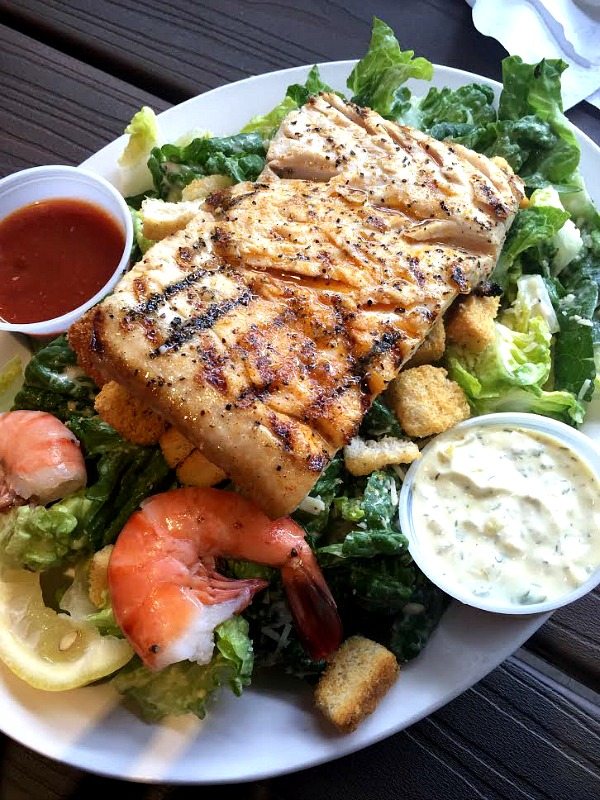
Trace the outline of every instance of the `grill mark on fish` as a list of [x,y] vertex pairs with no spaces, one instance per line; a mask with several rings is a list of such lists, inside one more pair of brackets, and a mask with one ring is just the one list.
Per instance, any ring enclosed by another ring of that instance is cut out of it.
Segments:
[[211,328],[222,317],[238,306],[248,306],[254,297],[250,290],[245,289],[236,297],[215,303],[208,308],[206,312],[196,317],[192,317],[178,327],[171,324],[171,333],[160,346],[151,351],[150,358],[156,358],[170,351],[175,352],[194,337],[197,332]]
[[127,323],[132,322],[150,314],[154,313],[171,297],[189,288],[195,283],[207,275],[209,271],[202,269],[197,269],[178,282],[172,283],[165,288],[162,293],[153,293],[145,302],[130,310],[123,319]]
[[366,377],[372,365],[372,361],[377,357],[393,350],[398,343],[404,341],[407,337],[404,331],[396,330],[387,330],[373,345],[367,354],[358,359],[356,367],[358,373],[362,378]]
[[198,350],[198,358],[200,362],[198,373],[194,377],[195,382],[202,386],[205,381],[223,394],[227,391],[228,385],[224,370],[227,360],[225,356],[217,351],[215,347],[207,343],[203,343],[202,348]]

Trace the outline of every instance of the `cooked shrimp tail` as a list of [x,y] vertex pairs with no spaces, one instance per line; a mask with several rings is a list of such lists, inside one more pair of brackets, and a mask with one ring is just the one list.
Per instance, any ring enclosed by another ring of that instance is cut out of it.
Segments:
[[235,493],[212,489],[187,488],[174,490],[150,498],[129,520],[119,535],[111,556],[108,577],[113,609],[118,623],[138,654],[149,668],[156,669],[187,659],[203,664],[211,660],[214,645],[213,632],[217,625],[246,608],[256,593],[268,584],[260,579],[233,580],[219,574],[215,568],[219,557],[242,559],[280,568],[300,638],[314,658],[323,658],[336,648],[341,638],[341,628],[335,605],[313,553],[304,538],[304,530],[287,518],[272,522],[255,504]]
[[321,660],[330,656],[340,646],[342,639],[342,626],[335,602],[317,563],[314,555],[307,545],[307,550],[291,559],[281,570],[283,585],[298,635],[313,660]]

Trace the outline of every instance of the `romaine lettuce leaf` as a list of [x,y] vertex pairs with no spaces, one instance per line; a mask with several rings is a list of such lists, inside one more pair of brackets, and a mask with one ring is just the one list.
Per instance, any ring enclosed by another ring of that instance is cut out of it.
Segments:
[[408,109],[410,101],[410,92],[404,85],[410,78],[430,80],[433,74],[433,65],[427,59],[420,57],[414,59],[414,50],[402,51],[392,29],[381,20],[375,17],[372,26],[372,33],[369,48],[364,57],[356,64],[347,81],[347,85],[353,95],[352,100],[359,105],[368,106],[388,119],[397,119]]
[[503,89],[499,102],[498,119],[516,122],[530,115],[534,115],[548,125],[554,138],[550,146],[531,150],[518,172],[529,187],[541,187],[549,183],[567,185],[571,182],[579,164],[580,151],[573,127],[563,113],[561,91],[561,75],[568,65],[559,59],[545,59],[537,64],[525,64],[519,56],[511,56],[503,60]]
[[114,541],[127,520],[143,499],[165,488],[172,479],[172,474],[162,455],[160,448],[135,445],[123,440],[114,429],[98,417],[79,417],[70,419],[68,426],[81,442],[87,462],[91,460],[95,479],[83,492],[89,507],[82,520],[78,530],[84,534],[92,551]]
[[210,664],[201,665],[188,661],[181,661],[157,672],[152,672],[142,665],[141,661],[136,657],[113,678],[112,683],[118,691],[134,703],[146,721],[156,721],[168,715],[179,715],[191,713],[202,719],[206,714],[208,704],[216,690],[227,685],[236,695],[240,695],[244,687],[250,684],[253,667],[253,654],[252,643],[248,635],[248,623],[242,617],[236,616],[215,628],[215,651]]
[[267,114],[254,116],[247,125],[242,129],[241,133],[257,132],[266,140],[272,138],[284,118],[292,111],[305,104],[310,97],[320,93],[332,91],[331,87],[322,81],[318,68],[315,64],[310,70],[304,85],[298,84],[289,85],[284,99]]
[[152,177],[148,168],[147,163],[151,150],[159,144],[159,132],[157,119],[153,110],[149,106],[143,106],[133,117],[124,132],[129,135],[128,142],[118,162],[123,170],[123,194],[128,195],[135,195],[149,188],[152,184]]
[[370,438],[377,438],[383,436],[388,436],[403,437],[402,431],[396,416],[393,412],[381,398],[376,398],[367,412],[362,421],[360,431],[360,436],[366,436]]
[[517,283],[517,297],[512,307],[503,313],[495,323],[495,340],[479,354],[462,347],[452,346],[448,348],[447,357],[450,376],[463,388],[475,412],[482,414],[500,410],[529,411],[555,417],[571,424],[583,421],[584,409],[577,397],[570,391],[548,391],[547,386],[552,366],[552,335],[546,318],[539,308],[539,293],[525,292],[526,280]]
[[70,504],[65,505],[57,504],[49,508],[28,505],[15,508],[0,515],[0,542],[3,562],[11,566],[25,567],[35,571],[43,571],[62,564],[65,560],[81,553],[87,545],[86,537],[76,531],[80,521],[76,514],[78,503]]
[[583,247],[580,256],[565,269],[553,283],[556,290],[555,304],[560,330],[556,338],[554,357],[554,378],[556,387],[572,392],[581,400],[590,401],[594,392],[596,372],[595,355],[600,343],[600,227],[585,229],[582,237]]
[[255,131],[222,138],[197,137],[186,145],[165,144],[152,150],[148,162],[148,167],[152,175],[155,190],[159,198],[176,201],[180,199],[182,189],[194,179],[215,174],[228,175],[236,183],[248,180],[255,180],[264,167],[266,152],[261,135]]
[[568,212],[554,207],[545,206],[522,209],[518,212],[506,238],[500,257],[492,275],[491,280],[500,285],[504,290],[508,290],[509,296],[513,295],[515,284],[523,270],[521,256],[527,251],[534,250],[537,262],[541,261],[543,257],[539,249],[553,239],[569,217]]
[[75,414],[88,416],[94,413],[94,399],[98,391],[93,382],[77,364],[76,356],[63,335],[46,345],[33,356],[25,368],[23,385],[14,400],[13,409],[46,410],[63,421]]
[[438,139],[463,137],[480,127],[496,121],[496,111],[493,105],[494,99],[494,90],[482,84],[470,83],[455,90],[432,87],[424,98],[415,105],[413,112],[413,121],[421,129]]

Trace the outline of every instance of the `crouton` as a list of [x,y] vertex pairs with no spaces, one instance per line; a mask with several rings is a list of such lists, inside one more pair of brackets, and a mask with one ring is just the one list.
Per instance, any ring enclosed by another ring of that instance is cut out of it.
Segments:
[[440,433],[470,416],[469,404],[464,393],[458,384],[448,378],[445,368],[424,365],[401,372],[388,388],[387,398],[396,415],[403,430],[408,436],[420,438]]
[[379,701],[392,685],[399,674],[399,668],[395,656],[382,645],[360,636],[353,636],[346,640],[334,655],[317,684],[314,697],[316,706],[330,722],[343,732],[351,732],[375,709]]
[[440,318],[431,329],[428,335],[404,367],[409,368],[437,362],[444,354],[446,343],[446,337],[443,319]]
[[202,204],[201,200],[174,203],[152,198],[147,198],[142,203],[140,212],[143,225],[143,235],[150,240],[157,241],[184,228],[199,211]]
[[448,340],[465,348],[472,352],[481,353],[495,338],[495,329],[494,320],[498,312],[499,298],[491,296],[486,297],[471,295],[452,308],[447,318],[446,331]]
[[175,468],[181,464],[190,454],[194,449],[194,445],[187,439],[174,427],[169,427],[160,437],[159,442],[164,458],[170,468]]
[[220,482],[226,478],[226,474],[218,467],[210,462],[199,450],[176,429],[171,426],[160,438],[159,443],[165,460],[170,467],[176,469],[176,473],[180,482],[185,485],[200,487],[210,487]]
[[182,201],[203,200],[211,194],[215,192],[220,191],[232,185],[233,181],[229,176],[221,175],[212,175],[195,179],[182,190]]
[[107,571],[110,558],[113,549],[113,545],[108,545],[95,553],[91,560],[89,569],[88,580],[88,593],[90,601],[98,608],[103,608],[108,605],[109,595]]
[[104,385],[95,400],[95,409],[102,419],[110,425],[126,440],[139,445],[152,445],[157,443],[161,435],[166,430],[166,424],[164,420],[141,401],[133,396],[123,387],[114,381],[110,381]]
[[420,452],[416,444],[407,439],[403,439],[387,436],[378,441],[370,440],[365,440],[360,437],[354,437],[344,449],[344,457],[345,465],[349,472],[356,476],[368,475],[375,470],[381,469],[387,466],[397,464],[408,464],[420,457]]
[[179,481],[185,485],[203,488],[213,486],[219,483],[227,477],[225,473],[218,467],[211,462],[198,450],[194,449],[176,469],[176,474]]

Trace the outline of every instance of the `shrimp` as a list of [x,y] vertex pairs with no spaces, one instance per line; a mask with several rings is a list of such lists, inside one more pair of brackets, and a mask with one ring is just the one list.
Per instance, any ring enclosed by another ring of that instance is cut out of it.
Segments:
[[0,509],[28,500],[44,504],[58,499],[85,486],[87,478],[84,460],[76,437],[54,416],[45,412],[24,410],[0,413]]
[[131,516],[119,535],[111,555],[108,571],[108,582],[115,618],[134,649],[148,668],[156,670],[185,659],[203,664],[211,661],[214,645],[213,631],[217,625],[246,608],[256,593],[268,585],[263,579],[234,580],[218,574],[215,560],[220,557],[240,558],[280,569],[283,583],[299,636],[312,657],[318,660],[329,656],[341,643],[341,624],[333,598],[301,528],[288,517],[272,521],[252,502],[233,492],[207,488],[180,488],[157,495],[148,500]]

